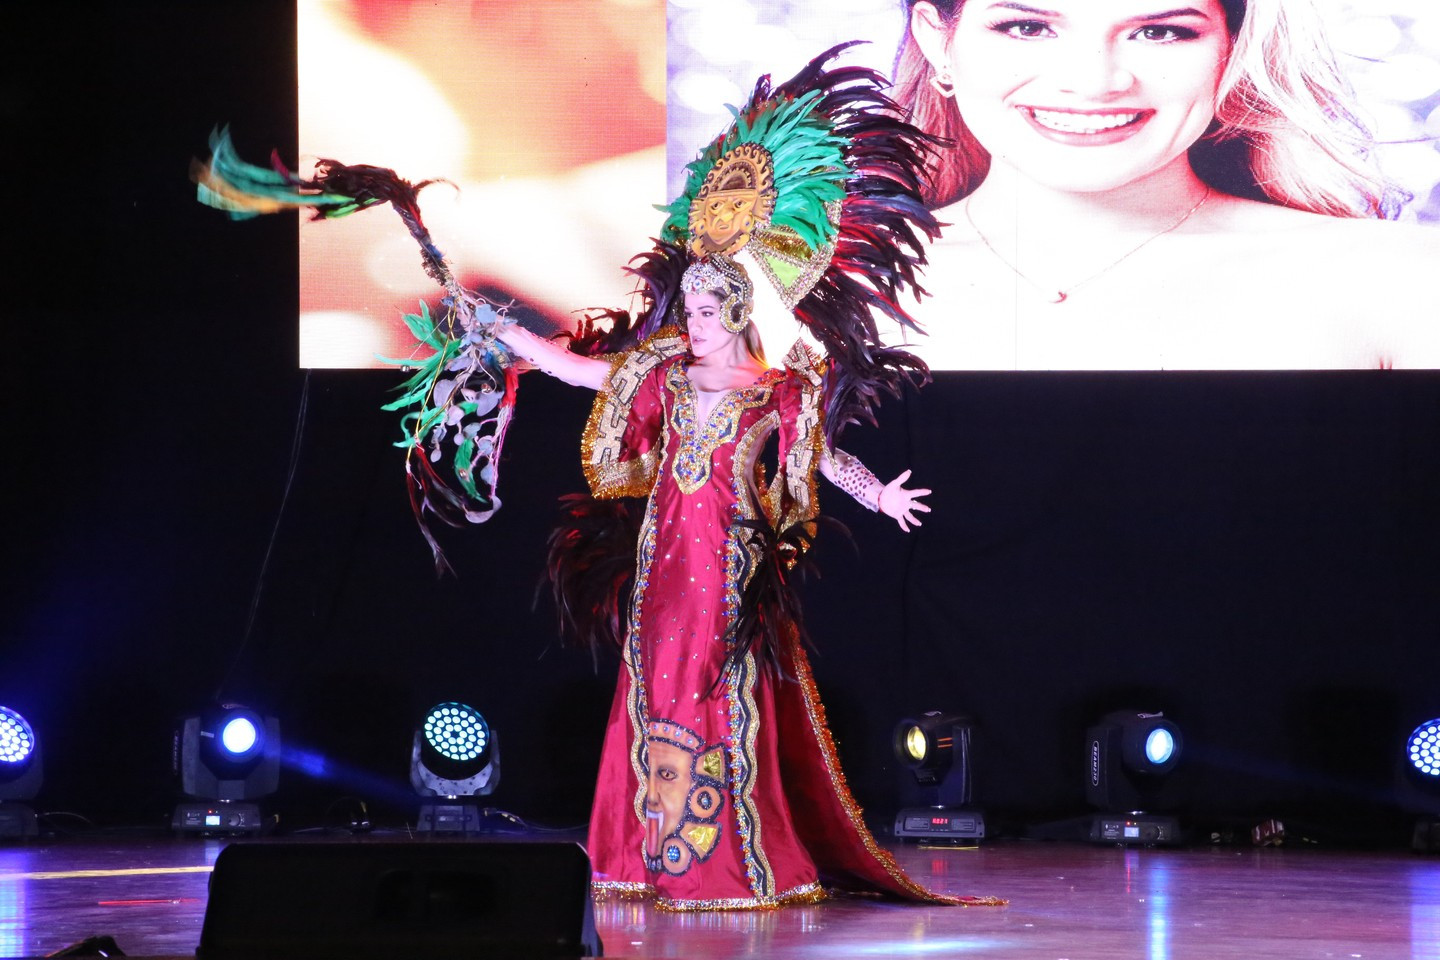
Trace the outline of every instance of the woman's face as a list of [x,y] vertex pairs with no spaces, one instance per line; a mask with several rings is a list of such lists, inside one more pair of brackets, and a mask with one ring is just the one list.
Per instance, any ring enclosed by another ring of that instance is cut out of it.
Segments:
[[[1223,6],[1217,0],[976,0],[966,0],[946,49],[959,111],[976,138],[997,161],[1050,188],[1091,193],[1118,188],[1185,161],[1185,150],[1204,134],[1214,116],[1218,85],[1231,48]],[[917,31],[934,27],[917,21]]]
[[686,324],[690,339],[691,352],[698,359],[714,354],[734,349],[741,336],[725,329],[721,320],[722,305],[719,296],[710,292],[686,293],[684,298]]

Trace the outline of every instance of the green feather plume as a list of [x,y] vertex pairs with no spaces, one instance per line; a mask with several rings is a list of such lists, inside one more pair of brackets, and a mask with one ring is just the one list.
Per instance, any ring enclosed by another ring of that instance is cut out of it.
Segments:
[[662,228],[662,240],[683,247],[688,241],[690,207],[711,169],[723,156],[741,144],[754,143],[768,150],[773,165],[776,200],[770,223],[791,228],[811,249],[818,249],[836,236],[837,228],[826,211],[826,204],[844,199],[850,172],[845,161],[849,140],[836,133],[835,122],[816,109],[822,91],[815,90],[794,98],[752,98],[742,110],[728,105],[734,122],[689,164],[685,190],[662,210],[669,214]]

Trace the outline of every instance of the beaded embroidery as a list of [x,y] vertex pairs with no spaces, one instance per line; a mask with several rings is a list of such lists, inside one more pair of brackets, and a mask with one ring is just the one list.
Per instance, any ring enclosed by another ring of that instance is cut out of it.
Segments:
[[643,671],[640,626],[644,600],[655,550],[656,532],[654,497],[647,504],[637,551],[636,577],[628,624],[628,635],[623,658],[631,680],[627,706],[632,726],[630,749],[631,763],[638,785],[634,803],[635,814],[642,824],[645,817],[645,797],[648,774],[648,760],[645,754],[645,729],[649,712]]
[[635,397],[648,374],[667,359],[685,351],[686,342],[675,327],[666,327],[647,340],[638,348],[615,357],[603,388],[598,392],[582,435],[581,452],[582,467],[593,495],[601,499],[648,495],[654,483],[660,458],[658,449],[654,446],[642,456],[627,460],[620,459],[624,436]]
[[657,909],[668,912],[692,912],[722,910],[772,910],[782,906],[823,902],[828,896],[818,882],[806,883],[782,892],[774,897],[750,899],[740,898],[690,899],[660,898],[653,884],[611,881],[594,881],[591,885],[592,896],[596,901],[653,899]]
[[712,459],[716,448],[736,438],[743,411],[768,404],[776,382],[784,378],[783,370],[767,370],[753,386],[729,391],[711,412],[703,425],[699,424],[696,412],[695,391],[683,364],[674,364],[666,372],[666,385],[675,397],[668,424],[680,441],[673,460],[672,473],[681,491],[686,494],[694,493],[705,485],[711,475]]
[[833,469],[833,480],[838,487],[872,512],[877,512],[879,508],[879,498],[878,489],[883,489],[883,485],[875,475],[858,459],[842,450],[826,448],[825,456]]
[[[764,853],[761,821],[752,796],[756,773],[756,743],[759,725],[757,709],[753,694],[756,666],[752,653],[736,664],[727,677],[731,745],[731,788],[748,883],[757,898],[769,898],[774,896],[774,881],[768,859]],[[741,548],[732,543],[726,551],[733,554]],[[731,577],[727,593],[734,590],[735,577]]]

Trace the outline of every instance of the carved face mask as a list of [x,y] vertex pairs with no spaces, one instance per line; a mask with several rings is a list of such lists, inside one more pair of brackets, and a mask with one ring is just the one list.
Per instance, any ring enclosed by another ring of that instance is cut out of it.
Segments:
[[768,225],[774,206],[773,166],[768,151],[755,144],[745,143],[730,151],[711,169],[690,207],[689,226],[691,252],[699,258],[717,254],[732,255],[742,249],[755,231]]

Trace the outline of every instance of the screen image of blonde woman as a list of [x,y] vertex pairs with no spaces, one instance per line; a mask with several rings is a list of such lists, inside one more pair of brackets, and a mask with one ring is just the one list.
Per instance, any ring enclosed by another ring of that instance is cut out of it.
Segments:
[[[927,200],[944,226],[929,248],[925,300],[907,305],[926,335],[896,332],[937,370],[1152,370],[1440,368],[1440,294],[1431,275],[1440,258],[1440,156],[1434,137],[1440,129],[1440,7],[1401,0],[1195,0],[1183,4],[1138,0],[851,0],[845,4],[781,3],[722,11],[719,4],[671,0],[668,19],[670,186],[716,120],[706,101],[739,103],[756,73],[772,71],[778,80],[833,42],[861,37],[873,42],[846,56],[892,75],[892,96],[919,127],[944,140],[930,164]],[[739,33],[717,29],[727,15]],[[751,38],[737,57],[735,36]]]

